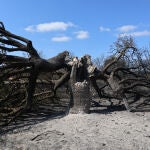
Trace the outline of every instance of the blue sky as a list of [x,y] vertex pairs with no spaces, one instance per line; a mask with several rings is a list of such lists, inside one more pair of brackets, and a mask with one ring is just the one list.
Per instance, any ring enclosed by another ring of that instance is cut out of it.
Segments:
[[109,55],[110,49],[110,45],[116,40],[118,36],[123,34],[135,36],[134,37],[139,47],[149,46],[150,40],[150,0],[0,0],[0,19],[5,25],[6,29],[16,34],[20,35],[29,39],[33,41],[33,45],[38,51],[42,51],[42,55],[46,58],[49,58],[56,55],[60,52],[64,50],[69,50],[75,55],[80,57],[85,54],[90,54],[93,58],[98,57],[101,55]]

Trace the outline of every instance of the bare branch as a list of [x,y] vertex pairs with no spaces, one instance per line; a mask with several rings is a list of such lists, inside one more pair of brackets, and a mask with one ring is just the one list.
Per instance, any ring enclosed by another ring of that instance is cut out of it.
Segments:
[[[32,45],[32,42],[29,40],[20,36],[15,35],[1,27],[0,28],[0,32],[1,36],[7,38],[8,40],[1,38],[0,37],[0,41],[1,43],[11,45],[17,47],[16,49],[9,49],[11,48],[5,49],[8,47],[5,47],[1,46],[1,49],[8,51],[13,51],[17,50],[16,51],[20,49],[20,51],[24,51],[29,53],[31,56],[32,57],[38,57],[38,58],[40,57],[37,52]],[[25,45],[24,45],[20,42],[23,42],[27,44]]]

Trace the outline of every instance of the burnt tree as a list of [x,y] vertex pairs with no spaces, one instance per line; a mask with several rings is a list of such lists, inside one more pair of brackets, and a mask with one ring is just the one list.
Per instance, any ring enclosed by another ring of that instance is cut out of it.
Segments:
[[[150,76],[148,63],[144,61],[134,43],[132,38],[120,39],[115,43],[114,55],[112,60],[103,67],[99,68],[99,69],[93,64],[89,55],[85,55],[79,59],[76,57],[72,58],[67,50],[50,59],[46,60],[40,57],[37,51],[33,46],[31,41],[23,37],[14,34],[6,30],[2,22],[0,22],[0,91],[0,118],[4,123],[0,124],[7,124],[13,120],[19,115],[23,112],[31,110],[34,106],[34,102],[33,101],[34,97],[39,97],[43,94],[48,98],[52,98],[57,95],[57,91],[60,87],[66,83],[66,82],[70,84],[70,102],[69,106],[70,110],[70,113],[80,113],[78,112],[89,113],[90,111],[90,107],[92,100],[90,87],[92,86],[98,94],[100,101],[104,98],[109,100],[114,98],[124,102],[126,109],[130,111],[135,109],[147,101],[149,105],[150,80]],[[41,82],[45,84],[49,87],[49,91],[38,91],[36,94],[35,92],[37,85]],[[25,58],[20,56],[9,55],[9,52],[15,52],[20,51],[28,53],[29,58]],[[127,64],[123,66],[118,66],[117,63],[123,60]],[[142,99],[141,103],[133,107],[130,105]],[[102,85],[98,85],[98,80],[101,80],[106,84]],[[108,94],[108,88],[112,92]],[[6,120],[3,118],[8,118]],[[132,101],[128,100],[132,99]]]

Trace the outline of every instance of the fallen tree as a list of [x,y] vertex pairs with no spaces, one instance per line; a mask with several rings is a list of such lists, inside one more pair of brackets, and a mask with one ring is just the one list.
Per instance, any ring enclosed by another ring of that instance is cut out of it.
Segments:
[[[70,113],[80,113],[78,112],[89,113],[90,111],[90,105],[93,100],[92,99],[90,88],[92,86],[95,90],[99,96],[100,100],[104,98],[109,100],[114,98],[124,102],[126,109],[130,111],[136,110],[139,105],[133,107],[130,105],[139,100],[142,99],[141,105],[145,103],[149,105],[150,81],[149,70],[149,66],[146,64],[144,62],[140,56],[138,50],[134,44],[132,38],[120,39],[115,43],[117,48],[115,51],[113,59],[103,67],[99,69],[93,64],[89,55],[86,55],[79,59],[76,57],[71,57],[68,51],[64,51],[56,56],[51,58],[48,60],[41,58],[37,51],[33,46],[31,41],[23,37],[14,34],[6,30],[2,22],[0,22],[0,51],[1,49],[0,58],[0,105],[0,116],[1,124],[4,125],[8,124],[23,112],[31,110],[34,106],[34,98],[39,96],[41,100],[45,98],[49,98],[50,99],[57,95],[57,91],[60,87],[66,83],[70,84],[69,88],[70,102],[69,106],[70,110]],[[29,58],[19,56],[9,55],[10,52],[15,52],[20,51],[28,53]],[[44,83],[48,90],[47,91],[43,91],[36,88],[40,83]],[[126,61],[126,66],[119,66],[115,65],[120,61]],[[102,80],[105,85],[98,85],[98,80]],[[112,93],[108,93],[108,87],[110,92]],[[144,91],[138,89],[142,89],[145,88]]]

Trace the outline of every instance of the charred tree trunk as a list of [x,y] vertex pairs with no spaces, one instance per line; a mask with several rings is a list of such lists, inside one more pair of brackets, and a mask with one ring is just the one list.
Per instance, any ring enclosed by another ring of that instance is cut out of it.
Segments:
[[79,113],[90,113],[90,108],[91,98],[89,86],[89,82],[87,82],[86,80],[82,82],[77,82],[75,83],[72,91],[73,91],[73,106],[70,110],[70,113],[76,114]]
[[[73,100],[72,98],[73,107],[70,109],[70,113],[76,114],[79,113],[90,113],[90,106],[91,100],[90,87],[88,77],[86,65],[83,62],[82,66],[83,65],[80,69],[80,72],[79,70],[78,65],[79,63],[77,59],[72,63],[74,63],[72,68],[70,80],[71,80],[72,96]],[[78,73],[81,75],[79,76],[78,77]],[[77,69],[78,69],[79,73],[78,71],[77,73]],[[82,81],[81,79],[82,77]]]

